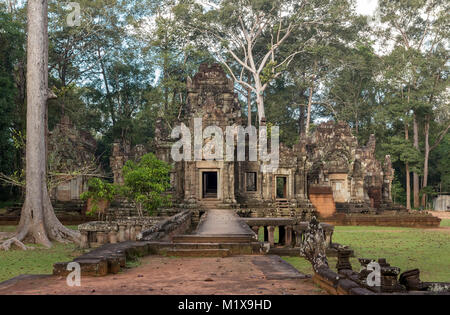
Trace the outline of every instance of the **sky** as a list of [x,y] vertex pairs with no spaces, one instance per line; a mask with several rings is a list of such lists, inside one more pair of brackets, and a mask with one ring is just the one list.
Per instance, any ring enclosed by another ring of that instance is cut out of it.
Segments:
[[357,0],[356,11],[358,13],[365,15],[372,15],[374,12],[378,4],[378,0]]

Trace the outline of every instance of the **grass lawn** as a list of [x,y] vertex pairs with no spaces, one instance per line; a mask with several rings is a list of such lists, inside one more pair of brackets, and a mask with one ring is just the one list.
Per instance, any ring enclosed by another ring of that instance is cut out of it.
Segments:
[[441,223],[440,224],[441,227],[450,227],[450,219],[442,219]]
[[[0,251],[0,282],[4,281],[22,274],[51,274],[53,269],[53,264],[56,262],[62,262],[71,260],[81,254],[80,250],[76,250],[76,244],[66,244],[54,243],[52,249],[48,249],[32,244],[29,245],[36,248],[33,250],[24,251],[20,250]],[[14,232],[16,228],[15,226],[0,226],[0,232]],[[76,226],[67,226],[72,229],[76,229]]]
[[[437,281],[450,282],[450,232],[430,231],[420,229],[408,228],[386,227],[344,226],[336,226],[333,238],[334,242],[349,245],[355,252],[355,256],[359,258],[386,258],[390,264],[401,268],[402,272],[410,269],[419,268],[421,272],[421,281]],[[297,257],[282,257],[303,273],[312,274],[312,268],[305,259]],[[360,265],[356,258],[352,258],[351,261],[354,271],[359,271]],[[329,258],[330,268],[335,269],[337,258]]]

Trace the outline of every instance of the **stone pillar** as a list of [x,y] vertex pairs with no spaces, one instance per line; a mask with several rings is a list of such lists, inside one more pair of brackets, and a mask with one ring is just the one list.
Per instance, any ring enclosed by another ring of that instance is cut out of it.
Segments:
[[336,267],[339,273],[342,270],[352,270],[352,266],[350,262],[351,250],[345,249],[339,249],[338,252],[338,259]]
[[303,235],[301,231],[295,230],[294,229],[295,245],[295,246],[300,247],[302,243],[302,235]]
[[125,241],[131,240],[130,239],[130,231],[131,227],[130,224],[127,224],[125,230]]
[[129,238],[131,241],[136,241],[136,234],[135,225],[131,225],[130,227]]
[[100,245],[106,244],[107,243],[106,234],[104,231],[97,231],[97,243]]
[[82,249],[89,248],[90,246],[88,236],[88,232],[86,231],[81,231],[81,239],[80,246]]
[[109,243],[113,244],[117,243],[117,233],[113,228],[109,233],[108,235],[109,239]]
[[126,225],[122,224],[119,225],[119,230],[118,241],[120,242],[124,242],[126,240],[125,237],[125,233]]
[[268,240],[271,246],[274,246],[274,235],[275,227],[273,226],[269,226],[267,227],[268,233]]
[[291,247],[292,247],[292,233],[293,229],[292,226],[285,226],[285,245]]
[[136,239],[137,237],[142,231],[142,226],[140,225],[136,225],[135,227],[135,231]]

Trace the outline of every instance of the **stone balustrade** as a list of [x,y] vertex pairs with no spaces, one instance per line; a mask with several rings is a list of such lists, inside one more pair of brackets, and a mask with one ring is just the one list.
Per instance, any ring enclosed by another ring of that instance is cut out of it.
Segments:
[[[299,247],[303,240],[305,232],[309,222],[301,222],[297,219],[293,218],[242,218],[243,221],[250,226],[257,235],[262,227],[264,231],[264,241],[270,243],[271,247],[276,245],[288,247]],[[326,223],[320,223],[324,231],[327,243],[331,248],[332,242],[332,237],[334,230],[334,226]],[[278,242],[275,244],[275,229],[278,228]]]
[[81,234],[81,248],[88,248],[95,247],[110,243],[112,244],[127,241],[136,241],[137,236],[144,230],[150,229],[150,228],[166,218],[164,217],[130,217],[109,222],[105,221],[95,221],[82,224],[77,227]]

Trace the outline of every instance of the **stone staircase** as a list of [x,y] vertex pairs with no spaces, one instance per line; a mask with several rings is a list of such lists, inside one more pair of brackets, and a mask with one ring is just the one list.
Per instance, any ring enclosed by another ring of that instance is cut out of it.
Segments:
[[208,209],[216,209],[220,207],[221,201],[216,199],[204,199],[198,202],[203,208]]
[[153,245],[157,253],[171,256],[194,257],[227,257],[233,255],[242,255],[261,254],[261,243],[257,241],[257,235],[231,210],[208,209],[204,219],[200,222],[195,234],[183,235],[176,235],[172,237],[171,242],[155,242]]
[[192,257],[226,257],[234,255],[244,255],[259,254],[261,250],[261,244],[255,239],[253,235],[244,234],[242,235],[182,235],[174,236],[171,242],[162,243],[162,242],[151,243],[156,249],[159,254],[163,254],[169,256]]

